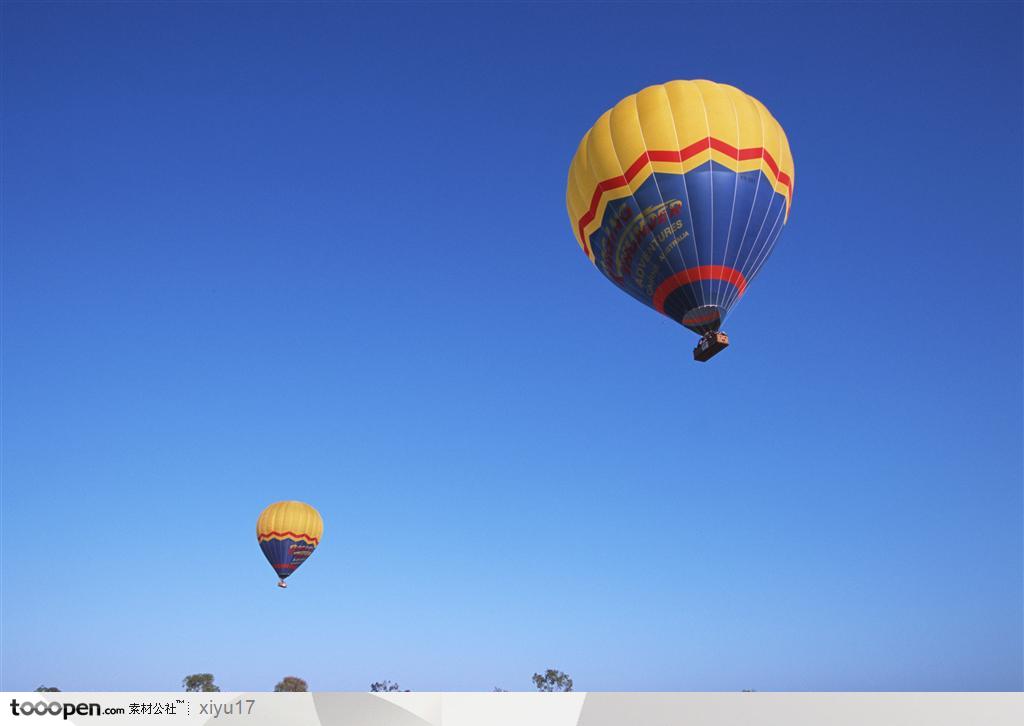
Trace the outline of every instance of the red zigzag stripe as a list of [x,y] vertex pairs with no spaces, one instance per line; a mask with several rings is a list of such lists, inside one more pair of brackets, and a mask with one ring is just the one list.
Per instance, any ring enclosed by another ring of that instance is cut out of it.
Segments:
[[272,537],[283,538],[288,537],[296,540],[300,539],[311,542],[315,545],[317,545],[319,539],[303,533],[296,533],[288,531],[284,532],[280,532],[272,531],[273,532],[261,533],[258,534],[258,540],[263,541]]
[[584,245],[585,252],[590,256],[589,242],[585,234],[585,228],[595,217],[601,197],[605,192],[627,185],[649,162],[674,162],[681,163],[701,152],[711,148],[739,161],[761,158],[765,161],[779,183],[784,184],[792,197],[792,182],[788,174],[780,171],[776,161],[764,147],[740,149],[713,137],[706,137],[678,151],[647,150],[628,168],[624,175],[604,180],[597,185],[588,210],[579,221],[578,226],[580,237]]

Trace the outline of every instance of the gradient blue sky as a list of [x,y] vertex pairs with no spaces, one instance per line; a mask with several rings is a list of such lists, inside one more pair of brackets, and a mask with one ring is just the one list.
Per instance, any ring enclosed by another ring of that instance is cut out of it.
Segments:
[[[176,690],[184,674],[211,670],[226,690],[266,690],[287,673],[305,677],[315,690],[361,690],[386,677],[414,690],[528,689],[535,669],[563,668],[582,690],[1016,690],[1024,687],[1022,656],[1022,13],[1021,4],[467,5],[5,3],[3,7],[3,308],[2,689]],[[794,210],[774,256],[726,326],[734,345],[709,365],[690,361],[695,336],[614,289],[575,244],[563,202],[567,167],[583,131],[621,96],[673,78],[709,78],[736,85],[764,101],[788,132],[797,165]],[[255,542],[254,521],[267,502],[293,498],[314,503],[327,521],[324,544],[282,592]]]

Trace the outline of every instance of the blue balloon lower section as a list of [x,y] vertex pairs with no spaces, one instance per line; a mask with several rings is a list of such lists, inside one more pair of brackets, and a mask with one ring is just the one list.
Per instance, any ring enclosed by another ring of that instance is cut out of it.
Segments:
[[317,546],[305,540],[286,539],[271,539],[260,542],[260,547],[268,561],[282,580],[290,576],[312,553]]
[[601,224],[588,238],[597,266],[612,282],[638,300],[699,333],[716,330],[768,258],[785,222],[786,196],[776,191],[767,175],[758,170],[738,173],[711,161],[683,174],[655,172],[629,196],[610,201],[605,208]]

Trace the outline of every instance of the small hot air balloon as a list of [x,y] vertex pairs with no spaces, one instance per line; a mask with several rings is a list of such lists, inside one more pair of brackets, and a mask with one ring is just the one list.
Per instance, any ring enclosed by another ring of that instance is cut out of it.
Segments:
[[788,217],[794,186],[793,160],[784,130],[758,100],[729,85],[699,79],[652,86],[624,99],[604,114],[584,136],[571,163],[567,185],[567,206],[574,233],[585,254],[613,283],[637,299],[702,336],[693,357],[704,362],[729,344],[721,329],[722,322],[766,262]]
[[261,549],[280,579],[278,583],[279,587],[287,587],[285,581],[313,552],[321,540],[323,529],[322,519],[318,511],[306,503],[295,501],[282,501],[271,504],[262,511],[257,522],[257,536]]

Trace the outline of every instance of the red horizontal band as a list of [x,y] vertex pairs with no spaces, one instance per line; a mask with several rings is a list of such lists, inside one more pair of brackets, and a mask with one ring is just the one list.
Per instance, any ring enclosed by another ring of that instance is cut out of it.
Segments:
[[706,265],[683,270],[673,275],[662,282],[655,292],[652,303],[654,308],[664,314],[664,306],[667,299],[671,294],[684,285],[703,280],[722,280],[735,286],[738,290],[738,296],[742,296],[747,285],[747,281],[741,272],[732,268],[721,265]]

